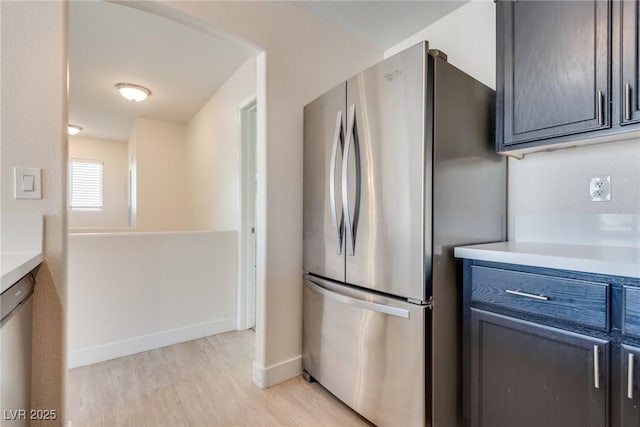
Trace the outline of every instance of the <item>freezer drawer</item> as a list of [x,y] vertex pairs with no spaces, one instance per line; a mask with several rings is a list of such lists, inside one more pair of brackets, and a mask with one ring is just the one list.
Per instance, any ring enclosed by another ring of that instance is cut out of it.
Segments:
[[305,275],[303,295],[303,368],[327,389],[363,416],[378,426],[423,426],[430,417],[427,413],[426,340],[425,332],[430,312],[425,306],[419,306],[383,297]]

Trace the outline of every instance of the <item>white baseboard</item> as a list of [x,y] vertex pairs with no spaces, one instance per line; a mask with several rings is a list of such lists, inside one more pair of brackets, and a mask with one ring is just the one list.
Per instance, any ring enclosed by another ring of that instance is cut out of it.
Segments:
[[255,384],[261,389],[265,389],[294,377],[301,374],[302,368],[302,360],[300,355],[295,357],[265,368],[258,366],[254,360],[253,365],[253,379]]
[[158,348],[221,333],[236,330],[236,318],[228,318],[160,332],[128,339],[111,342],[96,346],[77,349],[68,351],[68,369],[87,365]]

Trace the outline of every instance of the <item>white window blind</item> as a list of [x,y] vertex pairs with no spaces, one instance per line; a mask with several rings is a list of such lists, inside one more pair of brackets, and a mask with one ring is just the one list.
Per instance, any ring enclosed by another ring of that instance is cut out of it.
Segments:
[[70,172],[69,176],[70,186],[70,209],[98,210],[102,208],[103,204],[103,164],[99,161],[75,160],[70,160]]

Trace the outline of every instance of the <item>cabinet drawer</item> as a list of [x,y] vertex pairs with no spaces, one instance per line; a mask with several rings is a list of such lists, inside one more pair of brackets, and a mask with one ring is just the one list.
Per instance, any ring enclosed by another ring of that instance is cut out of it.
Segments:
[[640,337],[640,288],[628,286],[623,286],[623,319],[622,330],[623,334],[629,336]]
[[[528,313],[546,316],[604,330],[608,329],[608,284],[571,279],[477,266],[472,266],[472,286],[471,297],[472,301],[490,304]],[[638,309],[638,331],[640,334],[640,303]]]

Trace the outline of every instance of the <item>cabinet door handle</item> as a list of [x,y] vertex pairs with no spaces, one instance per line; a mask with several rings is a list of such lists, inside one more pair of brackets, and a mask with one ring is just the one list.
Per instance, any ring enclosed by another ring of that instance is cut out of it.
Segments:
[[520,296],[524,297],[538,300],[547,301],[550,299],[548,296],[542,295],[538,295],[520,291],[518,290],[514,290],[508,289],[504,291],[509,294]]
[[633,399],[633,390],[634,368],[634,354],[630,353],[629,352],[628,359],[628,380],[627,395],[628,399]]
[[599,376],[600,372],[599,363],[599,349],[598,345],[594,345],[593,347],[594,355],[593,359],[594,363],[594,387],[597,389],[601,388],[600,387],[600,380]]
[[597,94],[597,116],[598,124],[600,125],[604,125],[604,95],[602,91],[598,91]]
[[625,90],[624,97],[624,116],[625,120],[631,120],[631,85],[627,83],[628,84],[625,84],[624,92]]

